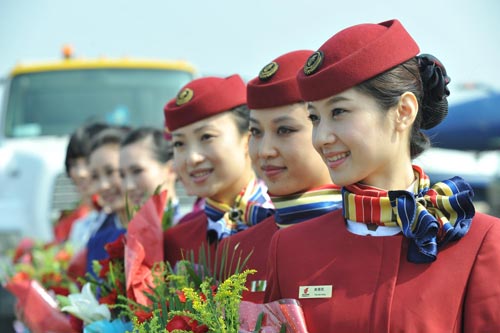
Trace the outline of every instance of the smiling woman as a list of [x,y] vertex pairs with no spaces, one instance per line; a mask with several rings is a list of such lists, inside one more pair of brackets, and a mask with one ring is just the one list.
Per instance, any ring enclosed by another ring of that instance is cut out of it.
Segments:
[[132,131],[125,137],[121,143],[120,154],[120,173],[122,180],[122,186],[126,196],[133,206],[140,206],[152,195],[157,191],[167,190],[168,199],[171,204],[167,205],[172,208],[173,223],[176,224],[180,217],[179,202],[175,191],[176,174],[173,167],[173,152],[172,145],[170,141],[165,140],[163,131],[149,127],[141,127]]
[[237,74],[226,78],[208,77],[198,79],[189,83],[180,90],[177,97],[168,102],[164,109],[167,129],[171,134],[174,147],[174,162],[176,170],[188,193],[206,199],[204,211],[166,231],[164,240],[166,260],[173,266],[186,255],[187,251],[194,251],[196,256],[201,246],[211,246],[210,255],[215,256],[215,247],[218,241],[258,223],[272,213],[270,209],[272,205],[267,194],[267,190],[261,181],[257,179],[253,171],[248,151],[248,109],[246,105],[246,87],[242,79]]
[[95,274],[92,268],[93,260],[100,260],[109,257],[103,245],[114,240],[126,232],[125,218],[125,203],[119,171],[119,160],[120,144],[129,129],[122,127],[111,127],[102,131],[96,136],[92,142],[89,160],[89,167],[92,181],[94,188],[100,199],[103,207],[102,212],[89,227],[93,231],[87,243],[87,273]]
[[[299,50],[282,55],[263,67],[258,76],[247,84],[248,104],[250,108],[250,134],[249,151],[255,171],[266,183],[276,210],[273,216],[245,231],[223,240],[217,252],[218,258],[223,261],[223,252],[226,248],[244,258],[250,255],[245,268],[258,270],[248,278],[247,285],[248,290],[243,292],[243,299],[262,304],[267,283],[266,276],[266,261],[272,236],[280,229],[303,223],[337,209],[341,208],[340,188],[332,183],[326,166],[312,144],[312,135],[313,125],[309,119],[306,104],[300,95],[295,77],[302,64],[313,52],[305,50]],[[225,267],[238,267],[238,255],[226,259]],[[228,273],[235,273],[228,268]]]
[[433,56],[419,53],[419,47],[397,19],[376,24],[361,24],[349,27],[335,34],[310,56],[296,76],[301,95],[309,104],[310,117],[313,123],[313,144],[328,167],[332,180],[342,187],[343,209],[277,232],[271,241],[269,255],[267,301],[285,298],[300,298],[309,332],[478,332],[497,331],[500,326],[500,284],[491,284],[500,274],[500,219],[476,212],[472,200],[473,190],[460,176],[431,185],[428,177],[420,166],[411,163],[429,144],[421,130],[435,127],[446,116],[449,78],[443,64]]

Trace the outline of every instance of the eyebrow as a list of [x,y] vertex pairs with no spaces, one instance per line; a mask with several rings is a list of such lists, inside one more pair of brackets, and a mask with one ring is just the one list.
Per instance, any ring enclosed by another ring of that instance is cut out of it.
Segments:
[[331,105],[337,102],[344,101],[348,101],[352,100],[344,96],[334,96],[326,102],[327,105]]
[[[284,121],[290,120],[294,120],[295,119],[287,115],[285,115],[272,119],[273,124],[274,123],[277,124]],[[260,122],[256,119],[251,117],[250,116],[249,121],[255,123],[260,124]]]
[[[215,128],[211,125],[203,125],[195,129],[194,130],[195,133],[198,133],[204,130],[208,129],[217,130],[216,128]],[[183,137],[186,135],[182,133],[172,133],[172,136],[175,137]]]
[[[350,101],[352,100],[344,96],[333,96],[332,98],[328,100],[325,104],[328,106],[330,106],[335,103],[342,101]],[[316,109],[310,102],[308,103],[307,104],[307,109],[310,110],[316,110]]]

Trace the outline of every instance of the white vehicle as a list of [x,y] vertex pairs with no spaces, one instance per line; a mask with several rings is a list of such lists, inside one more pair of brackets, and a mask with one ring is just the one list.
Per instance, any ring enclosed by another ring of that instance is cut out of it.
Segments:
[[35,64],[17,65],[4,82],[3,101],[0,116],[0,254],[16,245],[21,238],[26,237],[47,241],[53,238],[53,223],[62,210],[74,208],[79,198],[64,171],[64,161],[69,135],[83,123],[93,121],[136,126],[148,125],[163,128],[163,106],[185,84],[194,78],[195,68],[185,61],[161,61],[130,59],[100,59],[88,60],[67,58],[58,61]]

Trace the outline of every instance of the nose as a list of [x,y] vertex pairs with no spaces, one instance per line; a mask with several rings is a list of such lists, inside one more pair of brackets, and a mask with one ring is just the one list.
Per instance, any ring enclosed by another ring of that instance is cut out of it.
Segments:
[[99,191],[101,191],[106,190],[110,188],[110,183],[108,178],[106,177],[98,177],[100,178],[95,181],[95,188]]
[[190,166],[195,166],[201,163],[205,160],[205,157],[200,151],[197,147],[191,147],[188,152],[187,155],[187,164]]
[[135,189],[135,183],[132,178],[131,176],[126,174],[123,178],[122,180],[122,184],[123,188],[127,190],[128,191]]
[[312,135],[312,139],[313,145],[316,150],[320,151],[322,147],[332,144],[337,140],[336,136],[333,132],[332,128],[331,128],[325,124],[320,122],[320,123],[313,127]]
[[259,157],[265,159],[266,159],[278,156],[278,151],[276,148],[275,142],[273,141],[272,137],[269,136],[264,134],[260,139],[258,143],[257,142]]

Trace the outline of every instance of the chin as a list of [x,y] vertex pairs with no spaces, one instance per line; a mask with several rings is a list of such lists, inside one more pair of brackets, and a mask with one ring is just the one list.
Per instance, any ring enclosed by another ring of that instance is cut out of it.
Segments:
[[356,181],[351,180],[345,177],[340,177],[338,174],[336,175],[332,173],[330,173],[330,176],[334,184],[341,187],[349,185],[356,183]]
[[125,205],[124,202],[120,201],[121,202],[115,202],[112,204],[110,206],[113,211],[113,212],[117,212],[121,210],[125,209]]

